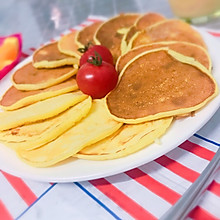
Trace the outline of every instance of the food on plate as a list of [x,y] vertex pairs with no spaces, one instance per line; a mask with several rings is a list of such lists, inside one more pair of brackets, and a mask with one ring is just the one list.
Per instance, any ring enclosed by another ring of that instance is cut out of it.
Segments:
[[83,53],[80,59],[80,66],[81,66],[89,61],[88,60],[92,61],[92,57],[95,57],[97,52],[100,56],[101,56],[102,60],[112,65],[114,65],[113,61],[113,57],[110,51],[105,46],[99,45],[90,45],[90,42],[86,47],[80,48]]
[[14,110],[34,103],[49,98],[66,93],[79,89],[78,88],[76,81],[77,80],[73,77],[71,77],[71,78],[65,81],[53,86],[44,89],[38,90],[31,90],[29,91],[19,90],[12,86],[5,92],[0,101],[0,107],[5,110]]
[[106,21],[101,25],[100,26],[96,32],[94,38],[95,43],[103,45],[108,48],[111,52],[113,56],[115,63],[117,59],[121,54],[121,48],[120,50],[121,45],[121,42],[124,35],[135,22],[140,15],[141,14],[134,14],[124,13],[126,14],[121,14],[110,19]]
[[75,39],[76,43],[78,46],[79,47],[83,47],[83,46],[88,44],[89,43],[94,43],[92,44],[96,43],[93,41],[93,37],[97,29],[103,22],[104,21],[98,21],[96,22],[95,22],[85,27],[81,30],[77,32],[76,31],[76,35]]
[[130,44],[131,44],[131,48],[135,47],[139,45],[155,42],[166,41],[183,41],[193,43],[201,46],[205,48],[206,48],[205,42],[203,40],[200,34],[188,24],[180,20],[171,19],[167,19],[157,23],[149,27],[138,34],[133,40]]
[[106,100],[106,104],[109,111],[115,120],[116,120],[131,124],[143,122],[171,116],[176,116],[189,113],[203,107],[206,103],[217,95],[217,84],[209,71],[192,58],[183,55],[167,48],[159,48],[141,53],[127,63],[120,74],[119,82],[116,88],[107,95]]
[[70,65],[78,64],[78,59],[74,57],[66,55],[60,52],[58,48],[58,43],[56,42],[52,42],[54,43],[50,43],[36,50],[33,55],[33,66],[36,68],[54,68],[63,66]]
[[141,45],[130,50],[126,53],[118,58],[116,65],[116,71],[121,72],[123,68],[129,61],[142,52],[158,48],[165,47],[166,47],[177,52],[189,57],[193,58],[204,66],[210,71],[211,71],[212,66],[210,57],[207,51],[202,47],[198,45],[186,42],[174,41],[166,41],[162,42],[159,42]]
[[146,13],[138,18],[133,26],[130,27],[128,31],[124,36],[121,43],[121,48],[122,54],[126,53],[130,48],[131,50],[131,44],[133,40],[140,32],[144,30],[148,27],[161,21],[166,19],[165,17],[159,14],[155,13]]
[[75,39],[77,32],[75,31],[72,32],[67,34],[61,37],[59,41],[58,42],[58,48],[61,53],[78,58],[79,60],[81,56],[81,54],[78,50],[79,47],[78,46],[76,43]]
[[65,34],[56,42],[40,47],[28,61],[13,73],[11,80],[13,85],[4,93],[0,101],[0,107],[4,110],[0,114],[0,142],[15,151],[22,161],[34,167],[45,167],[59,165],[61,161],[67,162],[73,162],[79,158],[87,160],[109,160],[124,157],[137,152],[155,142],[159,143],[162,136],[166,134],[173,122],[180,118],[192,116],[196,117],[197,111],[203,107],[217,95],[218,89],[212,74],[212,64],[208,49],[200,33],[189,25],[180,20],[168,19],[157,13],[138,14],[124,13],[109,19],[92,24],[79,30]]
[[96,53],[95,57],[92,57],[92,60],[82,65],[79,70],[76,77],[77,84],[80,90],[84,93],[91,96],[93,98],[102,98],[113,89],[114,89],[117,83],[118,79],[118,74],[115,69],[114,66],[104,61],[102,61],[102,58],[98,53],[94,52]]
[[20,68],[16,71],[15,72],[12,77],[12,82],[15,87],[19,90],[35,90],[42,89],[55,85],[64,81],[68,79],[77,73],[77,69],[72,67],[73,66],[66,66],[57,68],[49,69],[40,69],[34,68],[31,62],[27,63],[29,64],[26,64]]
[[129,125],[125,124],[110,136],[107,137],[98,142],[86,147],[81,150],[74,156],[78,158],[92,160],[105,160],[114,159],[126,156],[136,152],[151,144],[152,143],[164,134],[169,127],[172,121],[172,117],[169,118],[161,119],[143,123],[133,125]]
[[66,131],[72,127],[83,118],[87,115],[90,110],[92,105],[92,100],[90,96],[81,102],[53,117],[24,125],[13,128],[9,130],[0,131],[0,141],[4,142],[8,146],[14,149],[18,149],[19,148],[27,150],[31,150],[36,148],[49,142],[55,139]]
[[64,111],[70,107],[80,102],[88,97],[88,96],[84,94],[80,91],[76,91],[78,92],[75,92],[64,94],[44,100],[22,108],[12,111],[10,111],[0,112],[0,130],[5,130],[9,129],[14,128],[21,125],[45,119],[55,116]]
[[116,121],[111,118],[107,112],[104,103],[103,98],[98,100],[93,100],[92,108],[88,115],[82,120],[62,135],[47,144],[35,149],[31,150],[24,150],[18,149],[17,153],[22,160],[33,166],[40,167],[45,167],[50,166],[59,162],[74,155],[83,148],[96,142],[110,135],[121,127],[122,123]]

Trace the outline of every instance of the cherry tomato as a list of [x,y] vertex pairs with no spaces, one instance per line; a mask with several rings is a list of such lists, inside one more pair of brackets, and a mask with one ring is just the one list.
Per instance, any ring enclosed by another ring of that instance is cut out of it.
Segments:
[[113,65],[113,57],[111,53],[108,48],[104,47],[106,46],[98,45],[94,45],[90,46],[86,46],[84,49],[85,51],[84,53],[81,57],[80,62],[80,66],[81,66],[86,63],[88,59],[92,56],[94,57],[95,55],[95,50],[102,58],[102,60]]
[[89,95],[93,98],[102,98],[106,95],[113,89],[114,89],[117,83],[118,79],[118,74],[115,69],[114,66],[102,60],[100,65],[95,65],[91,63],[87,62],[80,67],[77,74],[76,79],[79,89],[84,93]]

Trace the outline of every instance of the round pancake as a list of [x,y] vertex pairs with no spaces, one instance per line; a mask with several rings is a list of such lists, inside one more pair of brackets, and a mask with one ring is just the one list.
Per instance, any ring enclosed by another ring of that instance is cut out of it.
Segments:
[[205,48],[206,48],[206,46],[200,34],[188,24],[180,20],[176,20],[172,19],[170,20],[165,20],[148,27],[147,29],[138,34],[138,36],[131,42],[132,46],[132,48],[143,44],[146,44],[154,42],[165,41],[184,41],[192,43],[197,44]]
[[210,100],[217,95],[218,90],[217,85],[214,79],[207,69],[192,58],[185,56],[167,48],[162,48],[144,52],[131,60],[123,69],[120,75],[117,87],[106,96],[106,105],[110,113],[114,119],[126,123],[131,123],[131,124],[154,120],[165,117],[187,114],[188,113],[197,110],[205,105]]
[[84,148],[75,155],[74,156],[78,158],[92,160],[105,160],[114,159],[122,157],[127,156],[140,150],[146,147],[152,143],[164,134],[170,125],[172,121],[172,117],[169,118],[161,119],[149,122],[142,123],[134,125],[127,125],[125,124],[114,133],[110,136],[94,144]]
[[88,96],[79,91],[80,92],[75,92],[64,94],[44,100],[22,108],[12,111],[8,111],[0,112],[0,130],[6,130],[20,126],[26,124],[37,121],[46,119],[54,116],[64,111],[70,107],[82,101],[88,97]]
[[76,44],[77,44],[79,48],[82,48],[89,43],[91,43],[95,44],[94,40],[93,39],[94,35],[98,28],[103,22],[101,21],[97,21],[99,22],[96,22],[90,25],[85,27],[81,30],[77,32],[75,39],[76,40]]
[[110,135],[120,128],[122,124],[112,119],[107,112],[105,106],[104,101],[101,99],[93,100],[92,107],[88,115],[82,120],[63,134],[53,141],[52,141],[47,144],[33,150],[22,150],[18,149],[17,153],[22,160],[30,165],[37,167],[45,167],[53,165],[68,158],[72,156],[78,152],[83,148],[87,146],[97,142],[102,139]]
[[65,55],[58,50],[58,43],[56,42],[52,43],[51,43],[44,46],[35,51],[33,55],[33,66],[36,68],[54,68],[62,66],[69,65],[79,64],[79,60],[73,57]]
[[167,47],[170,49],[182,54],[186,56],[192,57],[203,65],[210,71],[211,71],[212,66],[210,57],[207,51],[202,47],[198,45],[186,42],[176,41],[170,41],[172,42],[166,41],[168,42],[159,42],[148,44],[138,46],[129,51],[125,54],[119,57],[116,64],[116,70],[120,73],[125,65],[132,59],[139,54],[145,51],[148,51],[157,48],[163,47]]
[[69,108],[65,111],[51,118],[28,124],[0,132],[0,140],[9,147],[13,149],[17,149],[19,148],[27,150],[32,150],[53,140],[72,127],[83,118],[87,115],[90,110],[92,105],[92,100],[90,96],[88,98],[79,103],[74,106]]
[[128,30],[135,22],[136,20],[140,15],[138,14],[121,14],[117,16],[110,19],[105,22],[100,26],[95,34],[94,39],[96,43],[96,44],[100,44],[107,47],[111,52],[115,62],[121,53],[121,42],[124,35]]
[[145,14],[138,18],[135,24],[136,27],[140,30],[144,29],[150,26],[166,19],[165,17],[157,13],[153,13],[152,12]]
[[155,24],[160,21],[165,20],[165,17],[159,14],[155,13],[148,13],[141,16],[137,19],[135,23],[123,37],[121,47],[122,55],[131,49],[132,45],[133,39],[135,39],[141,31],[146,29],[148,27]]
[[59,95],[73,91],[78,89],[78,87],[75,78],[71,78],[59,84],[52,86],[51,87],[39,90],[33,90],[29,91],[19,90],[12,86],[7,90],[0,101],[0,107],[5,110],[14,110],[34,103],[45,99]]
[[78,70],[73,68],[72,66],[68,66],[60,67],[53,69],[40,69],[34,68],[31,62],[23,66],[14,73],[12,77],[12,82],[14,86],[15,87],[19,90],[35,90],[42,89],[55,85],[64,81],[76,74]]
[[58,42],[58,48],[61,53],[78,58],[79,60],[81,56],[81,54],[78,50],[78,45],[76,44],[76,40],[75,38],[77,34],[77,32],[75,31],[73,32],[72,32],[61,37],[59,41]]

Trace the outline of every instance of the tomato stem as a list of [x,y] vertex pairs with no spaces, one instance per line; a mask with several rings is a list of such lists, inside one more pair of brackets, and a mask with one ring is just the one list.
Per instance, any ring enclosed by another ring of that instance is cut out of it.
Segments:
[[100,54],[96,51],[94,51],[95,55],[96,56],[90,56],[88,60],[86,61],[96,66],[100,66],[102,63],[102,58]]
[[78,48],[78,50],[80,53],[84,53],[88,50],[91,45],[93,45],[93,43],[92,42],[88,42],[84,47],[80,48]]

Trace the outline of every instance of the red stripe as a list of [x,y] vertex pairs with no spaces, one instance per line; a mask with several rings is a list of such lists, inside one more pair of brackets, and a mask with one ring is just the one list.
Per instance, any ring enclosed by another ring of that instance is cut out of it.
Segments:
[[208,33],[216,37],[220,37],[220,33],[216,32],[208,31]]
[[78,26],[83,27],[87,27],[89,25],[87,24],[83,24],[83,23]]
[[191,182],[193,182],[197,179],[200,174],[197,172],[189,168],[188,168],[174,160],[171,159],[164,155],[157,159],[155,161],[166,168],[178,175],[187,180]]
[[152,219],[156,219],[155,217],[142,207],[133,200],[118,189],[106,180],[107,179],[101,178],[102,179],[88,181],[104,194],[112,200],[119,206],[128,213],[136,219],[146,219],[150,220]]
[[25,183],[23,180],[17,177],[16,177],[4,172],[5,171],[1,171],[2,173],[8,181],[13,187],[26,203],[27,205],[31,205],[35,200],[36,202],[37,197]]
[[74,32],[78,30],[74,28],[70,28],[69,31]]
[[51,39],[50,42],[52,43],[57,41],[55,39]]
[[25,58],[30,56],[30,55],[23,52],[22,51],[21,56]]
[[186,141],[180,145],[179,146],[179,147],[192,153],[204,159],[211,161],[215,154],[215,152],[209,150],[203,147],[201,147],[201,146],[191,142],[187,140],[188,141]]
[[0,201],[0,219],[3,220],[12,220],[13,218],[8,210],[1,200]]
[[102,20],[98,19],[88,18],[87,21],[94,22],[98,22]]
[[215,194],[216,195],[220,197],[220,184],[214,180],[212,182],[207,189],[208,190]]
[[182,196],[166,186],[157,181],[151,177],[147,174],[140,170],[140,169],[137,168],[126,172],[125,172],[128,176],[134,179],[139,183],[147,188],[154,193],[168,202],[172,204],[173,204]]
[[35,51],[37,49],[33,47],[32,47],[28,49],[32,50],[30,51]]
[[196,207],[189,213],[189,217],[195,220],[216,220],[219,218],[217,218],[210,213],[205,210],[202,208],[198,206]]

